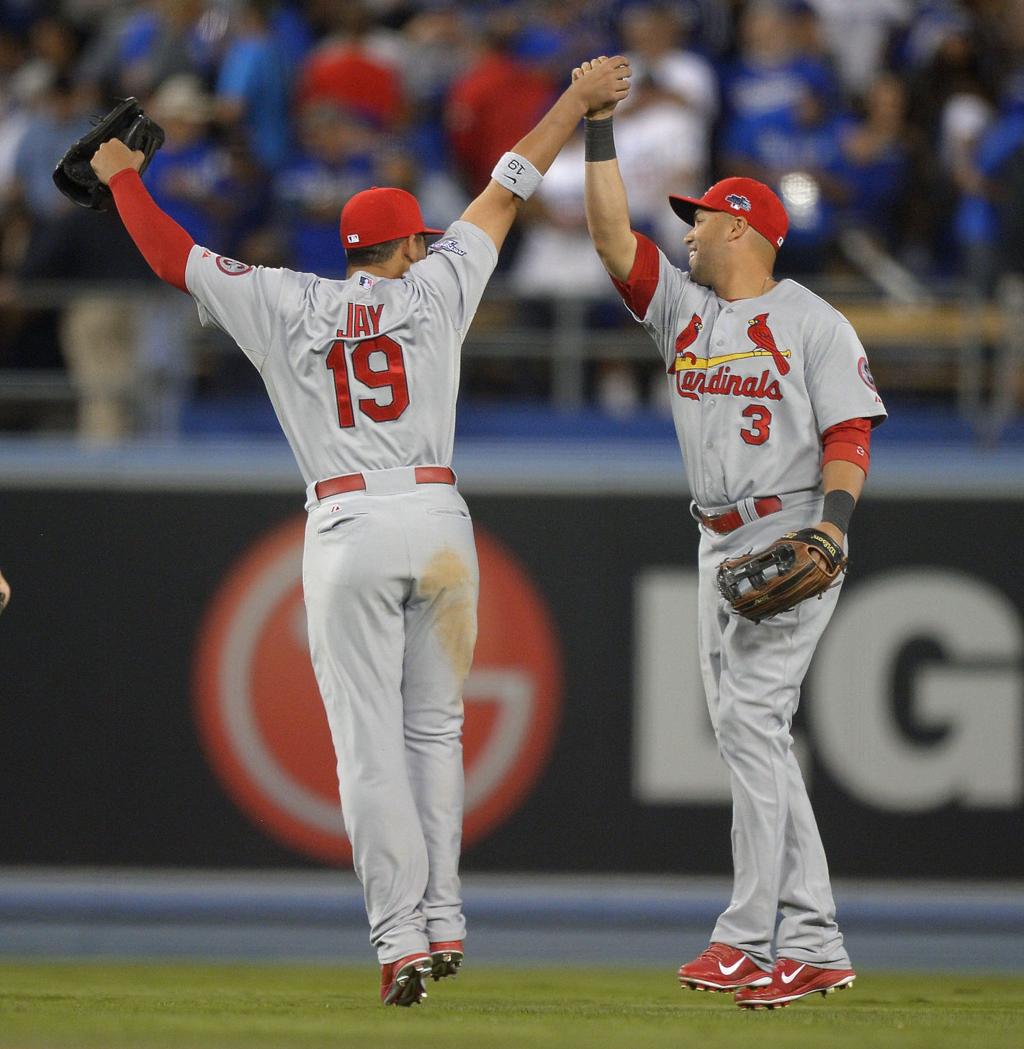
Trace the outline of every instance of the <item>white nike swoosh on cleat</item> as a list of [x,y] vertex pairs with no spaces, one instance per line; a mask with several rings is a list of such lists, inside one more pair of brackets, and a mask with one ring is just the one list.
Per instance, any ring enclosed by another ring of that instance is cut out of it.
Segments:
[[744,960],[744,958],[742,957],[729,967],[724,966],[720,961],[718,964],[720,971],[723,976],[729,976],[736,972]]
[[805,967],[806,963],[801,965],[790,973],[789,974],[783,973],[780,974],[782,982],[787,985],[791,983],[796,977]]

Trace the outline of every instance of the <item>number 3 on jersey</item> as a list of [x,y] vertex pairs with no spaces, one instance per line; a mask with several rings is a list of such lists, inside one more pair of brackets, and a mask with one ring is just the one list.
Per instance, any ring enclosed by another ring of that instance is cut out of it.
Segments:
[[[357,402],[359,411],[375,422],[393,421],[401,416],[410,403],[402,346],[388,336],[381,335],[357,344],[351,355],[352,374],[360,383],[371,389],[391,389],[390,400],[381,402],[373,398],[359,398]],[[345,344],[343,340],[336,340],[326,358],[326,366],[333,374],[340,428],[352,428],[356,421],[351,392]],[[371,362],[373,353],[383,353],[386,364],[384,368],[374,368]]]
[[770,427],[772,420],[772,413],[765,405],[751,404],[746,407],[742,413],[743,417],[751,420],[751,429],[740,429],[740,435],[744,442],[751,445],[760,445],[766,442],[770,435]]

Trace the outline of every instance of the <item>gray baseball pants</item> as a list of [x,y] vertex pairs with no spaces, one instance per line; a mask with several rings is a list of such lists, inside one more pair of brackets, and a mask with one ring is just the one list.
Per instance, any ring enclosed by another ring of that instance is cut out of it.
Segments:
[[765,547],[782,534],[820,521],[821,499],[809,493],[785,498],[782,511],[747,523],[727,535],[717,535],[702,527],[699,557],[699,619],[701,668],[709,711],[722,758],[729,769],[733,802],[732,846],[735,882],[730,904],[718,920],[711,939],[737,947],[769,971],[775,957],[785,957],[822,967],[847,968],[850,964],[837,923],[826,858],[803,778],[793,751],[791,724],[799,703],[801,685],[816,646],[836,607],[840,586],[832,587],[821,600],[807,600],[790,611],[756,625],[731,612],[717,590],[715,572],[721,560]]
[[465,934],[458,869],[461,841],[464,789],[462,757],[463,687],[475,647],[478,571],[472,526],[465,503],[453,485],[415,485],[411,472],[393,471],[366,473],[368,490],[328,498],[310,508],[305,538],[303,580],[312,660],[335,748],[345,829],[352,845],[355,871],[363,886],[371,939],[382,965],[427,948],[429,942],[462,939]]

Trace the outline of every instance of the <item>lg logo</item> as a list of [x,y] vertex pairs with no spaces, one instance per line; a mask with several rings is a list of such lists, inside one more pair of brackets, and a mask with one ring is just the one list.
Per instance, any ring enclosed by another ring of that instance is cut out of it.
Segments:
[[[802,741],[850,796],[877,809],[896,813],[928,811],[950,804],[979,809],[1014,809],[1024,802],[1024,632],[1019,612],[1001,591],[976,578],[946,569],[918,568],[889,573],[847,589],[819,646],[804,688],[812,706],[796,723],[808,734]],[[650,804],[728,804],[731,792],[707,716],[697,653],[697,573],[692,570],[653,569],[639,576],[636,588],[636,700],[634,718],[634,796]]]

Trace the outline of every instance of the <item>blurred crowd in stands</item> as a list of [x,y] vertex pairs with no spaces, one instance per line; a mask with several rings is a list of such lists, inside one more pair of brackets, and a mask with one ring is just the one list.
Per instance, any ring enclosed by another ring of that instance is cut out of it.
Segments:
[[[373,183],[405,186],[420,197],[427,222],[444,228],[484,184],[497,157],[532,126],[583,58],[623,51],[634,64],[633,92],[616,116],[616,139],[634,222],[681,262],[683,228],[664,204],[667,192],[697,193],[724,174],[752,174],[777,188],[792,224],[779,269],[811,277],[855,266],[866,245],[883,251],[922,280],[961,277],[987,295],[1001,271],[1024,269],[1024,0],[549,0],[129,0],[0,0],[0,312],[0,368],[65,363],[82,391],[135,384],[141,367],[153,395],[142,430],[173,429],[190,366],[182,349],[195,316],[187,297],[157,287],[115,217],[78,210],[54,190],[50,173],[63,150],[117,97],[136,95],[164,127],[168,137],[145,177],[155,199],[203,245],[250,263],[282,265],[331,277],[345,274],[337,217],[348,195]],[[581,139],[566,148],[531,201],[500,265],[510,288],[525,296],[607,292],[609,285],[585,235]],[[27,281],[105,280],[146,281],[144,307],[93,288],[59,311],[40,313],[17,303],[17,288]],[[123,432],[127,424],[115,400],[96,397],[82,428],[99,436]]]

